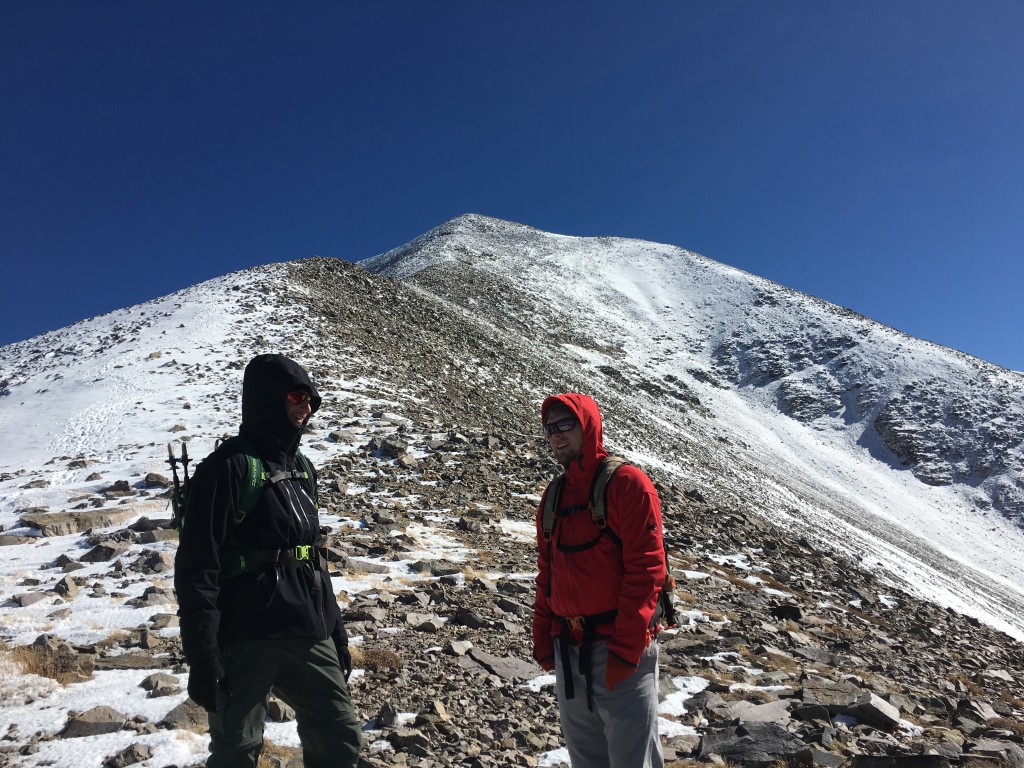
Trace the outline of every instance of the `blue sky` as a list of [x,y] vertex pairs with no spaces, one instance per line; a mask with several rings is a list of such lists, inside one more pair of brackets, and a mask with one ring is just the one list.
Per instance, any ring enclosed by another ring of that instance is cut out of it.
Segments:
[[395,247],[456,215],[473,211],[564,234],[628,236],[681,246],[854,310],[897,329],[1023,371],[1024,241],[1024,5],[1016,0],[868,0],[864,2],[594,1],[215,2],[2,0],[0,9],[0,344],[10,343],[248,266],[320,255],[358,260]]

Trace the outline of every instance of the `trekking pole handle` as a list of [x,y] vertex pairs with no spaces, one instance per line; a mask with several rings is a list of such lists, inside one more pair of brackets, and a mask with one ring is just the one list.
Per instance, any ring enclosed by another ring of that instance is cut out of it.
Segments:
[[177,464],[180,460],[175,456],[172,444],[168,442],[168,459],[172,472],[173,486],[171,500],[171,504],[175,519],[179,516],[182,499],[181,485],[179,481],[177,470]]

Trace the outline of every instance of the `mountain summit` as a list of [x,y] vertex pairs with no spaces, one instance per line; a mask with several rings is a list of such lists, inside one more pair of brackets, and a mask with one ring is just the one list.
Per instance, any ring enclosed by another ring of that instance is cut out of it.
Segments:
[[[911,750],[1013,757],[1010,722],[1024,722],[1024,457],[1024,377],[674,246],[627,239],[570,237],[468,214],[359,265],[318,257],[239,272],[0,349],[0,635],[14,657],[42,658],[32,669],[58,671],[64,687],[37,676],[4,675],[0,704],[0,765],[15,752],[24,765],[101,765],[127,746],[130,730],[154,755],[151,765],[194,765],[205,744],[190,728],[170,582],[175,544],[167,501],[167,442],[199,459],[237,427],[243,367],[255,353],[281,351],[307,368],[325,399],[303,447],[320,472],[335,584],[360,658],[353,695],[376,742],[370,766],[430,759],[445,765],[559,764],[551,686],[529,662],[528,633],[534,554],[533,510],[555,467],[539,434],[539,405],[555,391],[587,391],[602,405],[607,446],[648,470],[662,494],[671,565],[682,583],[684,626],[663,638],[664,733],[678,755],[722,754],[723,728],[762,704],[804,742],[848,756]],[[77,718],[100,707],[118,706],[127,730]],[[270,740],[291,744],[295,724],[271,725]],[[704,689],[685,716],[675,702]],[[846,703],[823,704],[821,684]]]
[[[404,246],[359,263],[362,267],[401,281],[495,329],[504,348],[523,346],[556,365],[565,376],[540,387],[579,386],[607,404],[617,449],[637,451],[667,471],[717,493],[738,495],[752,511],[769,519],[788,520],[798,530],[873,563],[880,545],[908,551],[896,574],[906,583],[965,579],[981,591],[1018,592],[1022,571],[1017,544],[1024,524],[1024,377],[968,355],[914,338],[852,312],[676,247],[628,239],[566,237],[476,215],[451,220]],[[956,606],[968,610],[976,598],[966,598]]]

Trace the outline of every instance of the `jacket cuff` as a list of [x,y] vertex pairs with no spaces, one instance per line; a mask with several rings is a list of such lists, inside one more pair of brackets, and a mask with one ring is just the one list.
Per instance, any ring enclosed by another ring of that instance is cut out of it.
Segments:
[[638,648],[634,647],[627,647],[611,638],[607,644],[609,656],[613,656],[623,663],[633,668],[637,668],[643,651],[643,647]]
[[620,663],[629,667],[633,669],[637,669],[639,665],[639,660],[636,662],[632,662],[627,659],[609,648],[609,656],[613,657]]
[[331,638],[335,644],[344,647],[348,647],[348,638],[346,628],[340,616],[331,634]]

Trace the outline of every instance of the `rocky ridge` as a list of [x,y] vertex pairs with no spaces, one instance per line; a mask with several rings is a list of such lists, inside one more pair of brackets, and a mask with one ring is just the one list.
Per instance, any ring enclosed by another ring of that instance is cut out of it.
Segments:
[[[906,468],[924,484],[979,489],[970,496],[979,509],[994,509],[1024,526],[1024,376],[949,349],[915,339],[858,314],[678,248],[611,238],[566,238],[513,223],[468,214],[452,220],[401,247],[361,263],[368,268],[417,286],[497,324],[508,324],[525,337],[556,349],[574,345],[612,358],[606,374],[634,384],[639,377],[660,388],[666,384],[630,370],[630,331],[636,325],[658,344],[659,356],[642,362],[670,365],[682,355],[692,360],[683,377],[677,370],[666,388],[670,397],[686,400],[686,382],[692,378],[749,391],[754,398],[817,430],[850,429],[879,461]],[[635,315],[635,295],[621,295],[616,284],[599,285],[607,267],[617,268],[613,254],[625,250],[651,274],[663,270],[679,291],[694,285],[693,295],[657,296],[657,323]],[[608,317],[603,329],[594,307],[574,303],[571,286],[593,274]],[[716,305],[737,303],[736,324],[724,324]],[[545,283],[565,283],[558,302],[546,301]],[[884,350],[885,368],[877,366],[878,350]]]

